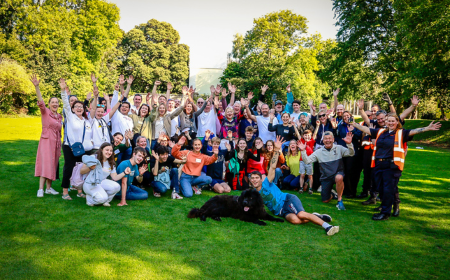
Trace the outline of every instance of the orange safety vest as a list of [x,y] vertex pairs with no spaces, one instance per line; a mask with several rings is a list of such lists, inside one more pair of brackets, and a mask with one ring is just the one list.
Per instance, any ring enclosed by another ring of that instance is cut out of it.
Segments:
[[[368,140],[365,140],[361,141],[361,146],[366,150],[373,149],[373,146],[372,141]],[[365,122],[363,121],[359,123],[361,124],[359,125],[364,126]],[[365,136],[363,132],[362,137],[363,139]]]
[[[394,150],[394,154],[393,161],[394,159],[394,164],[398,166],[399,170],[403,171],[404,164],[405,160],[405,146],[403,140],[403,129],[398,129],[395,134]],[[376,145],[378,139],[381,134],[387,130],[385,129],[379,129],[373,150],[372,160],[371,165],[371,167],[375,167],[375,163]]]

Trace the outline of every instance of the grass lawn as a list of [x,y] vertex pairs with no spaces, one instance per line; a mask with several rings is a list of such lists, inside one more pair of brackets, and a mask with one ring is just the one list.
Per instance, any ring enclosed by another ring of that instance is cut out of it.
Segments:
[[[307,212],[329,213],[333,218],[332,225],[340,225],[340,232],[332,237],[326,236],[323,229],[312,224],[294,226],[287,223],[270,222],[264,227],[227,218],[221,223],[211,220],[188,219],[186,215],[192,207],[198,207],[215,194],[205,191],[203,195],[179,201],[170,200],[169,193],[159,199],[152,197],[145,201],[129,201],[127,207],[116,207],[118,201],[112,201],[112,207],[89,207],[71,191],[74,201],[63,201],[60,195],[37,198],[38,180],[34,175],[35,156],[41,129],[40,118],[23,119],[1,118],[4,127],[0,142],[0,279],[320,279],[324,278],[343,279],[449,279],[450,256],[450,150],[410,143],[404,174],[400,180],[401,212],[400,217],[380,222],[371,221],[372,207],[361,206],[361,200],[344,200],[347,211],[337,211],[335,203],[321,204],[319,194],[299,195]],[[58,191],[62,191],[58,180],[53,187]],[[415,149],[418,145],[425,149]],[[63,161],[61,156],[61,174]]]

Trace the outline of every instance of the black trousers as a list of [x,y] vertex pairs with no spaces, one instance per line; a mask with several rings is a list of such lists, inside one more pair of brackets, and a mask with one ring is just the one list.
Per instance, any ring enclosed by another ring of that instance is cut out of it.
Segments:
[[344,192],[342,192],[346,195],[356,195],[356,186],[354,186],[353,182],[354,172],[355,174],[354,166],[355,160],[355,156],[351,156],[353,157],[345,157],[343,158],[344,168]]
[[321,184],[320,180],[321,174],[319,164],[318,162],[314,162],[313,165],[313,187],[312,187],[315,192],[319,187]]
[[74,168],[77,162],[81,162],[82,160],[82,156],[76,157],[73,154],[71,148],[67,145],[62,145],[62,148],[64,159],[63,175],[61,187],[67,190],[70,186],[70,179],[72,175],[73,168]]
[[363,149],[361,154],[363,158],[362,162],[364,178],[362,189],[363,187],[363,192],[370,192],[371,196],[373,196],[373,193],[376,192],[375,189],[372,189],[373,182],[372,175],[371,161],[372,161],[373,150],[371,149],[366,149],[368,150]]
[[393,203],[399,203],[398,190],[398,183],[402,173],[392,162],[388,161],[376,161],[375,164],[374,173],[373,171],[375,185],[377,190],[380,194],[382,202],[381,205],[382,208],[381,213],[387,214],[391,214]]
[[359,148],[358,152],[354,157],[353,171],[353,175],[351,179],[353,188],[355,189],[355,195],[357,192],[357,190],[361,175],[361,173],[363,170],[363,159],[362,148]]

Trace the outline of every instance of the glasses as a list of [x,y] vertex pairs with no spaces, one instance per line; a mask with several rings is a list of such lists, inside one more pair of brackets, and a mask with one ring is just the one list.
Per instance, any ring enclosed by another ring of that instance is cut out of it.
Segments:
[[74,106],[74,109],[83,109],[83,106]]
[[198,104],[201,105],[199,104],[204,104],[204,102],[197,102],[197,104]]
[[325,115],[327,114],[323,114],[318,116],[319,118],[327,116]]
[[98,104],[97,107],[101,107],[104,108],[106,106],[102,104]]

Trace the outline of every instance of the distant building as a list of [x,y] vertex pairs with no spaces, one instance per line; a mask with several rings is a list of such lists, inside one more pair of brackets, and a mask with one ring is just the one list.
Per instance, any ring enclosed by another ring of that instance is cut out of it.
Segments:
[[193,86],[198,94],[210,94],[210,85],[216,85],[220,83],[219,79],[222,75],[224,69],[220,68],[191,68],[190,70],[189,85]]

